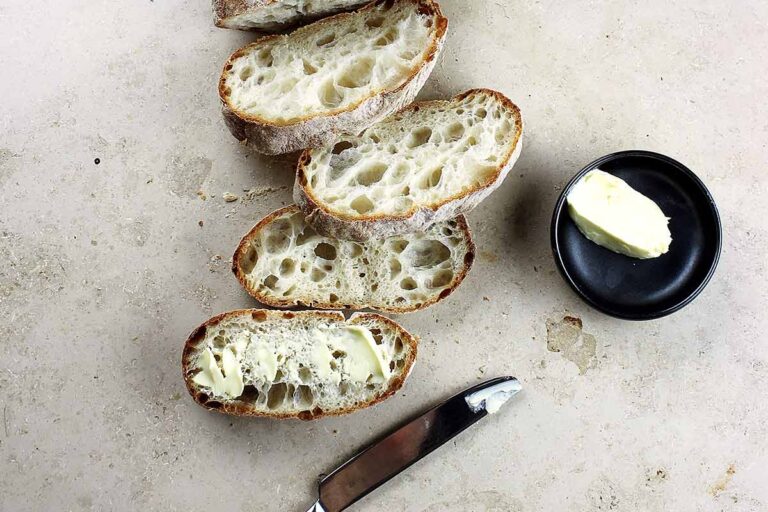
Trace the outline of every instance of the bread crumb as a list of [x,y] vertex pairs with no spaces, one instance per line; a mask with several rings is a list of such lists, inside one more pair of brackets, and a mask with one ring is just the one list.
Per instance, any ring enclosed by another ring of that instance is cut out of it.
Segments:
[[484,296],[482,297],[483,301],[489,301],[490,299],[488,297]]
[[198,190],[196,193],[198,197],[202,200],[206,200],[207,198],[207,197],[203,190]]
[[209,261],[208,266],[210,272],[214,272],[218,271],[220,267],[220,263],[222,259],[222,255],[216,254],[211,257]]
[[274,187],[270,186],[265,186],[263,187],[257,187],[249,189],[242,189],[245,193],[244,198],[246,200],[253,200],[254,198],[261,197],[267,194],[287,189],[287,186]]
[[222,196],[225,202],[234,202],[238,200],[239,196],[236,195],[229,192],[225,192]]
[[203,220],[199,220],[198,223],[198,224],[201,228],[202,226],[203,228],[204,222]]

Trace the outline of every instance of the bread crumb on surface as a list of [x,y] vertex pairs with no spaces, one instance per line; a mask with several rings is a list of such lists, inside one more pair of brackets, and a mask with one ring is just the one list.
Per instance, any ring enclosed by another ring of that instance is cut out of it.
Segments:
[[257,187],[248,189],[243,189],[244,193],[244,200],[252,200],[255,198],[264,196],[270,193],[288,189],[287,186],[274,187],[270,186],[265,186],[261,187]]
[[203,190],[198,190],[196,193],[198,197],[202,200],[206,200],[207,198],[207,197]]
[[222,196],[225,202],[234,202],[238,200],[239,196],[236,195],[229,192],[225,192]]

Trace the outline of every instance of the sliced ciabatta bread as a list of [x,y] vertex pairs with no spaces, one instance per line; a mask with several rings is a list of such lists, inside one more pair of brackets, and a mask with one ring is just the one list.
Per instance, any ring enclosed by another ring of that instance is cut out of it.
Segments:
[[317,1],[295,0],[213,0],[214,25],[224,28],[247,30],[256,30],[264,32],[275,32],[337,13],[354,9],[372,1],[370,0],[323,0]]
[[293,197],[305,213],[307,221],[320,233],[337,238],[360,241],[425,230],[429,226],[467,212],[499,186],[516,161],[521,151],[523,123],[519,109],[509,99],[495,91],[480,89],[466,92],[448,101],[427,101],[414,104],[356,136],[343,137],[334,145],[306,151],[300,156]]
[[443,43],[448,24],[434,0],[389,0],[375,2],[357,11],[329,17],[282,36],[267,36],[235,52],[225,65],[219,84],[219,92],[226,124],[235,137],[262,153],[279,154],[330,143],[340,134],[357,133],[412,101],[430,73]]
[[233,257],[232,271],[248,293],[261,302],[276,307],[304,306],[331,309],[356,309],[371,308],[387,312],[402,313],[422,309],[446,297],[460,285],[474,261],[475,248],[464,216],[435,224],[424,231],[360,243],[339,240],[319,235],[305,223],[303,213],[294,205],[275,211],[256,224],[240,243]]
[[280,418],[314,419],[326,415],[341,415],[372,405],[385,399],[400,389],[411,369],[417,353],[417,339],[392,320],[376,314],[355,314],[347,321],[341,313],[315,311],[285,312],[257,309],[228,311],[210,319],[193,331],[185,345],[182,358],[183,372],[188,391],[201,406],[228,414]]

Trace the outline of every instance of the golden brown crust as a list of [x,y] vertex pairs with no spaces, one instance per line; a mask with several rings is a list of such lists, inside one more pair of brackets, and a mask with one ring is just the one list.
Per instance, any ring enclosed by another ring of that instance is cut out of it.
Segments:
[[[397,233],[423,229],[422,221],[411,222],[422,210],[430,210],[434,212],[475,195],[485,196],[484,191],[492,190],[500,184],[504,175],[515,162],[510,162],[513,156],[519,152],[523,127],[522,117],[519,109],[514,103],[501,93],[490,89],[479,88],[466,91],[448,100],[434,100],[414,103],[399,111],[395,116],[430,105],[457,102],[473,94],[483,94],[493,96],[511,112],[515,121],[515,138],[497,167],[485,182],[465,191],[456,193],[430,205],[424,206],[415,205],[404,212],[396,214],[382,214],[355,216],[333,210],[322,204],[308,186],[308,180],[305,169],[311,160],[311,149],[304,150],[299,158],[294,189],[294,198],[304,212],[310,224],[323,234],[360,241],[377,236],[388,236],[393,228]],[[457,207],[451,216],[466,212],[470,209]]]
[[[209,319],[193,330],[185,343],[182,355],[182,372],[188,392],[197,403],[207,409],[230,415],[239,416],[266,417],[278,419],[291,419],[312,420],[327,416],[339,416],[372,406],[391,396],[401,389],[414,364],[418,348],[418,339],[393,320],[374,313],[357,313],[352,315],[349,320],[345,320],[344,315],[337,311],[277,311],[262,309],[239,309],[222,313]],[[316,408],[311,411],[303,411],[295,413],[267,413],[253,409],[252,404],[238,399],[226,400],[217,400],[210,397],[195,386],[192,379],[197,372],[192,366],[193,359],[198,350],[199,343],[204,339],[207,328],[218,325],[222,320],[237,316],[250,316],[256,320],[265,321],[273,317],[291,319],[299,317],[324,317],[333,322],[354,324],[370,320],[386,324],[396,332],[410,348],[401,376],[394,378],[386,391],[368,401],[356,406],[327,411]]]
[[468,250],[465,256],[464,264],[455,276],[450,286],[444,290],[437,296],[423,302],[418,306],[406,306],[402,307],[390,306],[381,307],[368,304],[348,304],[342,305],[320,301],[283,300],[260,293],[258,289],[250,285],[240,264],[247,252],[250,241],[266,226],[279,217],[300,212],[298,205],[290,205],[281,208],[269,214],[258,222],[241,240],[234,253],[232,260],[232,271],[238,281],[248,294],[263,304],[280,308],[307,307],[332,310],[341,308],[346,309],[360,309],[371,308],[379,311],[396,314],[408,313],[424,309],[446,298],[457,289],[471,269],[475,258],[476,249],[467,220],[462,214],[455,218],[459,228],[465,235]]
[[[238,111],[229,99],[230,91],[226,86],[226,78],[233,65],[233,61],[273,38],[284,37],[277,35],[265,36],[234,52],[224,65],[218,85],[218,90],[226,125],[238,140],[245,141],[256,150],[265,154],[280,154],[312,147],[318,147],[335,139],[338,134],[358,132],[409,103],[418,92],[433,68],[435,59],[440,51],[447,32],[448,20],[443,16],[439,6],[435,0],[395,0],[416,3],[421,14],[432,15],[436,17],[436,28],[424,59],[410,70],[405,80],[396,88],[373,91],[351,105],[297,118],[292,120],[270,120],[259,116]],[[346,18],[374,8],[385,0],[378,0],[355,11],[337,14],[297,29],[293,34],[316,29],[317,25],[342,22]]]

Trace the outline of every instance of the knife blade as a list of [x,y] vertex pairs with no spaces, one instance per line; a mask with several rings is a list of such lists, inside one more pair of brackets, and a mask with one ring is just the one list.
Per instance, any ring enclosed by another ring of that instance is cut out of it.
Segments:
[[498,409],[503,403],[522,389],[520,383],[513,377],[506,376],[492,379],[467,389],[416,417],[367,447],[323,478],[319,484],[319,499],[307,512],[340,512],[469,427],[479,420]]

